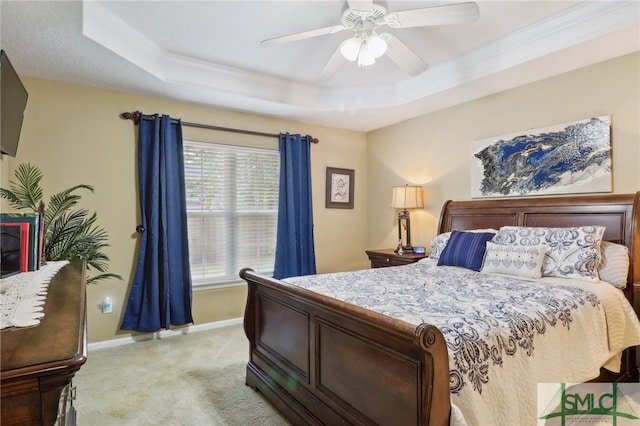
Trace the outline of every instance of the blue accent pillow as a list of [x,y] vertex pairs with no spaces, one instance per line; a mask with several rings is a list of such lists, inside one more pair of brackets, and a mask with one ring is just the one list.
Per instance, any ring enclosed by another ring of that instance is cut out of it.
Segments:
[[486,242],[490,240],[494,237],[495,233],[452,231],[451,235],[438,261],[438,266],[457,266],[462,267],[476,271],[480,271],[483,263],[484,256],[486,249]]

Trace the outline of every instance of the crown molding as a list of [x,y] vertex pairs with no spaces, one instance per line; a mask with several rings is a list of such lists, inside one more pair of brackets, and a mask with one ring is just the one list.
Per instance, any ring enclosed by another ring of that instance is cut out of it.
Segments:
[[[399,95],[398,104],[404,104],[448,90],[501,72],[584,43],[598,37],[640,24],[639,9],[637,2],[590,2],[586,1],[544,20],[520,29],[502,38],[478,47],[446,62],[435,65],[422,75],[410,80],[400,82],[396,90]],[[636,42],[636,46],[631,47],[631,51],[640,49],[640,42]]]
[[83,34],[158,79],[203,91],[199,96],[212,98],[239,106],[244,102],[250,102],[255,106],[266,109],[278,105],[293,114],[301,108],[314,109],[319,111],[387,108],[405,105],[426,97],[433,96],[523,64],[583,43],[602,35],[636,25],[640,22],[638,4],[634,1],[615,2],[597,1],[582,2],[555,15],[509,34],[450,60],[433,66],[421,75],[388,85],[351,88],[323,86],[269,76],[173,54],[161,48],[96,1],[83,0]]

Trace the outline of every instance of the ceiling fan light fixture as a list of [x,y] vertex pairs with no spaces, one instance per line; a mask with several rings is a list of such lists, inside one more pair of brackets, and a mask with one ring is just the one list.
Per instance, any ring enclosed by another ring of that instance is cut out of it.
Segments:
[[380,57],[386,52],[387,44],[378,34],[371,34],[365,38],[360,35],[357,35],[344,41],[340,47],[340,51],[344,58],[350,61],[357,61],[359,67],[373,65],[376,59]]
[[369,48],[367,41],[363,40],[360,46],[358,57],[358,66],[362,67],[372,65],[375,63],[375,58],[372,54]]
[[375,64],[375,59],[370,57],[359,57],[358,62],[358,66],[360,67],[369,66]]
[[376,59],[382,56],[386,52],[387,48],[387,44],[380,36],[376,34],[371,34],[366,40],[368,51],[371,56]]
[[354,37],[348,39],[343,42],[340,48],[341,53],[345,59],[351,61],[355,61],[358,57],[359,53],[361,49],[361,41],[358,37]]

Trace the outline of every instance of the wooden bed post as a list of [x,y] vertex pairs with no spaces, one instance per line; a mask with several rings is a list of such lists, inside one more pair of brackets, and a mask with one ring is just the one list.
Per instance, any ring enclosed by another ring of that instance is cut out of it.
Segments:
[[[422,424],[431,426],[440,425],[445,426],[449,425],[451,406],[449,387],[449,369],[448,352],[445,340],[440,330],[431,324],[422,323],[415,329],[414,336],[414,343],[426,353],[424,364],[431,370],[428,375],[432,380],[433,385],[432,389],[424,389],[423,394],[425,399],[423,403],[424,410],[422,414]],[[425,386],[430,385],[430,383],[425,383]]]
[[631,232],[629,245],[630,259],[631,258],[629,284],[636,284],[640,285],[640,191],[635,193],[631,221]]

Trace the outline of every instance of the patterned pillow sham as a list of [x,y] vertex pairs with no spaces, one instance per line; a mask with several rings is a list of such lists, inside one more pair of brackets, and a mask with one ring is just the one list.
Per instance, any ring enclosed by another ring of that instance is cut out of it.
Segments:
[[479,271],[482,265],[486,248],[486,242],[492,239],[496,235],[491,232],[472,232],[452,231],[448,242],[438,260],[437,266],[457,266],[462,267],[476,271]]
[[432,239],[430,244],[431,248],[431,253],[430,251],[429,257],[433,259],[439,259],[450,238],[451,232],[446,232],[436,236],[436,237]]
[[546,252],[548,248],[546,244],[542,244],[529,246],[524,246],[509,244],[502,245],[488,241],[486,244],[486,249],[484,261],[481,271],[488,273],[499,273],[513,275],[521,277],[539,279],[542,275],[542,269]]
[[544,227],[527,227],[505,226],[500,229],[494,240],[498,244],[511,244],[523,246],[534,246],[544,243],[549,247],[545,257],[542,273],[543,276],[550,276],[598,281],[598,267],[601,258],[600,247],[605,228],[601,226],[567,227],[558,228]]
[[[432,239],[430,244],[431,250],[429,257],[433,259],[439,259],[450,238],[451,232],[446,232],[438,235]],[[467,230],[463,232],[491,232],[495,234],[499,231],[495,229],[486,228],[488,229],[483,229]]]
[[600,279],[620,289],[626,288],[630,261],[627,247],[623,245],[605,241],[601,242],[601,254],[602,258],[598,268],[598,272]]

